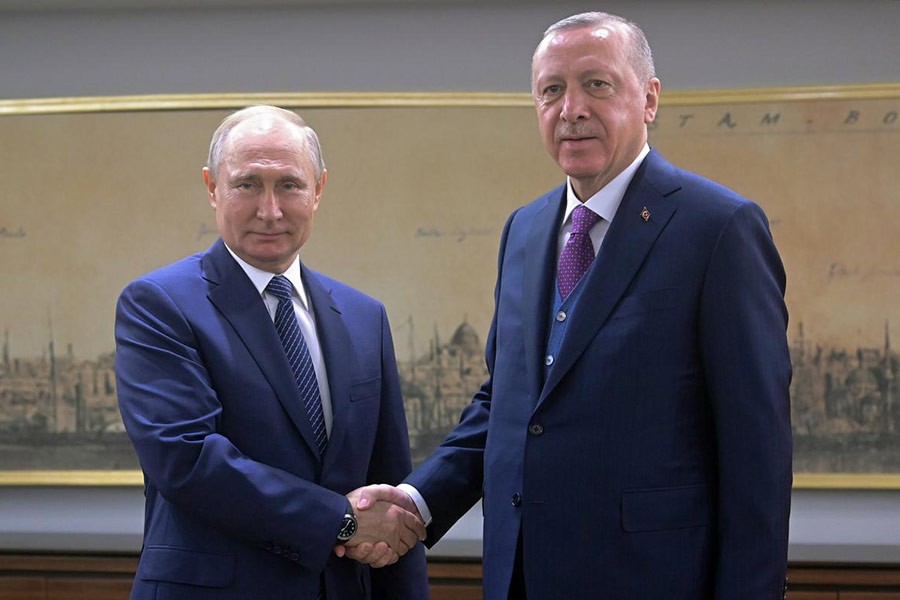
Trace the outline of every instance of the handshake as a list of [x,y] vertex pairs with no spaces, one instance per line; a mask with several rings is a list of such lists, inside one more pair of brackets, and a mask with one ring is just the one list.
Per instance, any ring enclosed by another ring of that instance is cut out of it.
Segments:
[[334,553],[340,557],[347,557],[376,568],[393,564],[419,542],[425,539],[425,526],[415,504],[407,493],[395,487],[383,483],[359,488],[351,492],[347,496],[357,516],[358,526],[356,533],[345,543],[334,547]]

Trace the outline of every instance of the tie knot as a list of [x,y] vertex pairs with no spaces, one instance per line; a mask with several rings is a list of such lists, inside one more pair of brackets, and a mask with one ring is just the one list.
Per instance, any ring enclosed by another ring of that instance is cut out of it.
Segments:
[[585,206],[581,205],[574,209],[572,216],[572,229],[571,233],[576,234],[586,234],[601,218],[600,216]]
[[279,301],[291,299],[292,291],[293,287],[290,281],[283,275],[275,275],[266,286],[266,291],[275,296]]

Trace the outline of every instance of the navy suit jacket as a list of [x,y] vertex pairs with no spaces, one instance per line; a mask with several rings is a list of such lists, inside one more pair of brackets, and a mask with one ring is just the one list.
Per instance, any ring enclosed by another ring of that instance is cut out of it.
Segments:
[[399,482],[411,469],[407,432],[390,332],[383,305],[348,287],[303,267],[302,276],[311,301],[328,374],[334,418],[327,450],[320,460],[294,378],[271,319],[256,288],[219,239],[210,249],[139,278],[124,290],[118,302],[116,321],[116,369],[120,410],[144,472],[146,503],[144,542],[131,599],[183,600],[270,598],[314,599],[323,573],[329,600],[428,598],[424,550],[420,545],[391,567],[375,571],[331,553],[346,507],[345,493],[368,483]]
[[552,367],[545,371],[544,361],[554,294],[557,238],[565,202],[563,186],[512,213],[502,233],[493,320],[485,349],[490,376],[441,447],[406,480],[421,492],[433,515],[428,544],[434,543],[483,494],[485,600],[505,600],[520,534],[528,600],[587,598],[628,600],[781,599],[786,566],[791,479],[790,366],[786,336],[785,275],[762,210],[724,187],[674,167],[652,150],[633,178],[589,273]]

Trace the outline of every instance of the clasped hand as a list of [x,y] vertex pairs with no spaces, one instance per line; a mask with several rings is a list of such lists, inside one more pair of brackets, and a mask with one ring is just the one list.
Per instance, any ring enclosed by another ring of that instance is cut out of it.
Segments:
[[336,546],[334,551],[337,556],[345,556],[376,568],[392,564],[405,554],[421,540],[425,540],[425,527],[415,505],[408,494],[390,485],[380,484],[359,488],[347,495],[357,516],[358,528],[356,533],[346,544]]

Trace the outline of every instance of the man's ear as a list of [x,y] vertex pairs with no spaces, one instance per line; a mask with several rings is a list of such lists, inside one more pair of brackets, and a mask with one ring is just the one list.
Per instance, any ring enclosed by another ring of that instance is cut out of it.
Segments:
[[644,122],[648,125],[654,122],[658,108],[661,88],[661,84],[659,78],[653,77],[648,81],[646,93],[645,112]]
[[212,208],[216,209],[216,197],[215,195],[216,183],[212,177],[208,167],[203,167],[202,172],[204,183],[207,189],[209,202]]
[[316,183],[315,196],[314,205],[316,210],[317,210],[320,200],[322,194],[328,177],[328,173],[327,169],[323,171],[321,177]]

